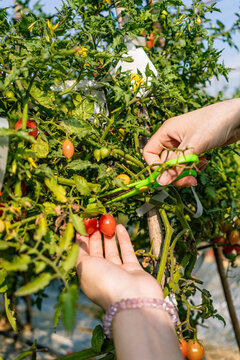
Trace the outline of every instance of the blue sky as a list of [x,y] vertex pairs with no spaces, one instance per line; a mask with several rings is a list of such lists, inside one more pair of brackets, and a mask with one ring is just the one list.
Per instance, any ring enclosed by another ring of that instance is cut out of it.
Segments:
[[[240,88],[240,53],[235,50],[234,48],[230,48],[227,44],[223,44],[220,40],[216,40],[215,47],[220,50],[223,49],[221,57],[221,61],[225,61],[224,62],[226,66],[234,69],[236,69],[230,72],[228,84],[223,78],[219,79],[220,80],[213,79],[208,91],[212,94],[215,95],[217,91],[226,87],[227,87],[224,92],[225,97],[226,96],[230,98],[236,88]],[[236,17],[234,14],[240,12],[240,0],[217,0],[217,6],[221,11],[221,13],[216,12],[210,15],[214,22],[218,19],[225,24],[227,29],[231,27]],[[55,7],[61,8],[62,0],[41,0],[41,4],[43,5],[43,10],[48,13],[55,13]],[[13,0],[0,0],[0,7],[13,7]],[[233,38],[235,43],[240,47],[240,33],[236,33]],[[193,0],[183,0],[185,4],[190,6]],[[31,0],[30,4],[36,3],[36,0]]]

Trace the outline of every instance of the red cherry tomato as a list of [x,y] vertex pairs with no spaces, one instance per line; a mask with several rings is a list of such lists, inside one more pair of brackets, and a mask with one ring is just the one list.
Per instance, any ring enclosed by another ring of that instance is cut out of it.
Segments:
[[188,351],[187,356],[189,360],[202,360],[202,359],[204,355],[204,349],[202,344],[193,340],[189,340],[187,344],[188,344]]
[[228,237],[229,241],[231,244],[232,245],[236,244],[240,239],[240,234],[238,230],[232,230],[229,235]]
[[212,239],[214,240],[211,240],[215,243],[220,244],[225,244],[226,243],[226,239],[222,236],[218,236]]
[[74,146],[70,140],[65,140],[62,146],[63,155],[67,158],[69,159],[73,156],[74,152]]
[[109,236],[113,236],[114,232],[115,234],[116,226],[116,222],[112,215],[107,214],[109,215],[105,215],[101,216],[100,220],[99,221],[99,228],[101,232],[105,235]]
[[183,357],[186,357],[188,352],[188,346],[187,341],[181,338],[180,340],[179,338],[179,344]]
[[226,255],[231,255],[234,249],[234,246],[232,245],[227,245],[223,247],[224,253]]
[[[33,130],[28,132],[28,134],[34,137],[35,139],[38,133],[38,131],[36,123],[34,121],[28,120],[26,125],[28,126],[26,127],[29,127],[33,129]],[[15,126],[15,130],[21,129],[22,127],[22,119],[20,119],[16,122]]]
[[95,218],[88,218],[90,219],[85,219],[83,220],[85,227],[86,233],[89,235],[93,233],[97,228],[97,219]]

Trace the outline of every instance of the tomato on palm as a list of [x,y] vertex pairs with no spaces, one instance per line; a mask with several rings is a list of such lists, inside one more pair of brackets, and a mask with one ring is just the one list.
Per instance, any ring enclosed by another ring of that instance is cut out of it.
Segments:
[[63,155],[67,158],[69,159],[73,156],[74,152],[74,146],[70,140],[65,140],[62,146]]
[[204,355],[204,349],[202,344],[198,342],[193,340],[189,340],[187,344],[188,346],[187,352],[187,356],[189,360],[202,360]]
[[105,235],[109,236],[113,236],[114,232],[115,234],[116,226],[116,222],[113,216],[108,214],[101,216],[101,217],[99,221],[99,228],[101,232]]
[[89,235],[93,233],[97,228],[97,219],[95,218],[87,218],[89,219],[85,219],[83,220],[85,227],[86,233]]
[[[32,120],[28,120],[26,124],[26,126],[32,128],[33,130],[28,132],[29,135],[34,137],[35,139],[38,133],[37,124],[33,121]],[[15,130],[21,129],[22,127],[22,118],[18,120],[15,125]]]
[[188,352],[188,346],[187,341],[182,338],[180,339],[179,340],[179,344],[183,357],[186,357]]

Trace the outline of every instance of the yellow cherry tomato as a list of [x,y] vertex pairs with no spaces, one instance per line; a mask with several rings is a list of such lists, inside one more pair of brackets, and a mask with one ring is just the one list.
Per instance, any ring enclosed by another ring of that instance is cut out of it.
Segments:
[[116,178],[116,179],[120,179],[124,181],[122,182],[126,185],[128,185],[130,182],[130,177],[126,174],[119,174]]

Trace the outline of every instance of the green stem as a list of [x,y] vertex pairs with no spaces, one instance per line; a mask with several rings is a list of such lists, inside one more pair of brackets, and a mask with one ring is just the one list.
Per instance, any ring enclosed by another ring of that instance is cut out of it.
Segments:
[[170,273],[171,271],[171,280],[175,281],[174,280],[174,252],[175,246],[180,237],[185,234],[187,231],[188,233],[188,229],[184,229],[178,233],[174,239],[170,247],[170,254],[171,268]]
[[11,224],[11,228],[14,228],[30,222],[34,220],[37,220],[35,219],[41,215],[39,214],[37,215],[35,215],[31,217],[29,217],[20,221],[16,222],[12,225]]
[[164,274],[164,270],[166,265],[168,252],[169,247],[172,235],[174,231],[169,222],[165,211],[166,210],[160,209],[160,215],[162,219],[165,230],[165,234],[164,245],[160,265],[157,276],[157,281],[158,281],[160,285]]
[[65,185],[74,186],[76,185],[74,180],[70,179],[66,179],[61,177],[57,177],[57,182],[60,184]]
[[28,113],[28,101],[29,97],[28,96],[24,99],[23,103],[23,107],[22,120],[22,130],[25,130],[27,125]]
[[142,168],[143,169],[145,168],[142,162],[138,160],[132,156],[123,152],[122,150],[118,149],[113,149],[112,152],[113,157],[114,155],[118,155],[123,158],[127,160],[130,160],[132,162],[136,165]]

